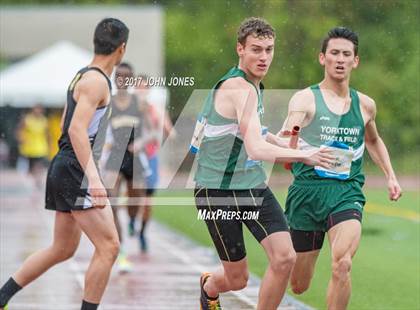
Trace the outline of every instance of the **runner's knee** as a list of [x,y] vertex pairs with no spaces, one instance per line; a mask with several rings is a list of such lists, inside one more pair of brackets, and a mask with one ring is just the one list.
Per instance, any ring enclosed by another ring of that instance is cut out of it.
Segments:
[[271,257],[270,264],[270,268],[276,273],[289,273],[292,269],[296,261],[296,254],[294,250],[289,250],[291,251],[284,251],[283,253],[275,254],[272,259]]
[[120,243],[118,239],[118,235],[116,233],[116,236],[108,239],[102,242],[100,246],[96,247],[97,250],[99,255],[104,259],[112,264],[114,263],[118,255],[120,247]]
[[332,276],[336,279],[340,281],[345,282],[350,279],[350,274],[352,263],[351,256],[347,255],[340,258],[334,259],[333,258],[332,267]]
[[292,277],[290,282],[293,293],[298,295],[304,293],[309,287],[310,283],[310,279],[296,278]]
[[298,295],[302,294],[307,291],[307,290],[309,287],[309,285],[305,285],[300,283],[293,283],[292,281],[291,286],[292,290],[294,294]]
[[53,246],[52,249],[54,251],[56,259],[58,262],[62,262],[71,258],[75,254],[77,247],[63,247]]

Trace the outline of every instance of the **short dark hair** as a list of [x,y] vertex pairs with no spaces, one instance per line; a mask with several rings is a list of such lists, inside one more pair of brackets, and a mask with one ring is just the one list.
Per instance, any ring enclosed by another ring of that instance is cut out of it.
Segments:
[[112,53],[122,44],[127,42],[128,38],[129,30],[125,24],[121,21],[117,19],[113,18],[106,18],[100,21],[96,27],[94,35],[94,53],[102,55],[108,55]]
[[321,51],[325,54],[327,49],[328,44],[330,39],[339,38],[347,39],[348,40],[352,42],[354,46],[354,54],[358,56],[358,35],[350,29],[345,27],[335,27],[329,31],[327,35],[324,39],[322,43]]
[[126,62],[124,62],[120,63],[117,67],[117,69],[124,68],[128,69],[129,70],[133,73],[134,73],[134,69],[132,65]]
[[251,17],[244,20],[241,24],[238,30],[237,36],[237,41],[243,45],[245,44],[246,40],[249,35],[253,35],[257,37],[264,37],[275,38],[275,31],[273,27],[265,20],[261,18],[257,17]]

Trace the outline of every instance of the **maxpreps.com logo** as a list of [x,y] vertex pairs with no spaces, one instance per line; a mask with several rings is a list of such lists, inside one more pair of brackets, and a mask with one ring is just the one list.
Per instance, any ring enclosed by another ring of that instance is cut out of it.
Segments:
[[330,118],[327,116],[322,116],[318,119],[321,121],[330,121]]

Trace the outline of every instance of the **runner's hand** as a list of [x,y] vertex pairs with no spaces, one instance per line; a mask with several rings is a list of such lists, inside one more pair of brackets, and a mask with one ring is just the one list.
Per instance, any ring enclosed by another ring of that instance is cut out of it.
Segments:
[[134,153],[134,148],[133,143],[131,143],[127,146],[127,150],[132,153]]
[[324,148],[320,148],[312,150],[304,151],[306,154],[303,159],[302,162],[307,165],[314,166],[320,166],[324,168],[329,169],[333,167],[333,166],[336,162],[336,157],[332,155],[332,150],[331,150]]
[[144,143],[141,141],[134,141],[133,143],[129,144],[127,148],[129,152],[136,154],[137,153],[141,151],[144,147]]
[[391,201],[397,201],[402,195],[402,190],[396,178],[390,178],[388,181],[388,187],[389,197]]
[[173,141],[174,139],[175,141],[178,135],[177,131],[173,128],[172,128],[167,137],[168,139]]
[[110,204],[107,196],[107,192],[103,185],[101,181],[97,181],[89,182],[89,187],[88,191],[90,195],[91,199],[91,202],[93,207],[102,209],[108,205]]

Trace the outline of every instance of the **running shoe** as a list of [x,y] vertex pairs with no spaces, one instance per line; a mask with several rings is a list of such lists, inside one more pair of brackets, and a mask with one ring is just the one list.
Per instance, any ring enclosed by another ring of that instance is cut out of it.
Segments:
[[128,226],[128,233],[130,237],[134,236],[135,234],[135,221],[134,219],[130,219]]
[[205,283],[211,275],[210,273],[206,272],[201,275],[200,280],[201,295],[200,298],[200,309],[203,310],[220,310],[222,309],[220,304],[219,297],[215,298],[216,299],[210,299],[208,298],[206,293],[204,290],[204,285]]
[[117,261],[117,267],[119,272],[122,273],[127,273],[132,271],[132,266],[131,262],[127,259],[126,255],[122,253],[121,252],[118,256]]
[[142,252],[147,252],[148,248],[147,241],[144,235],[144,233],[140,233],[139,236],[139,242],[140,248]]

